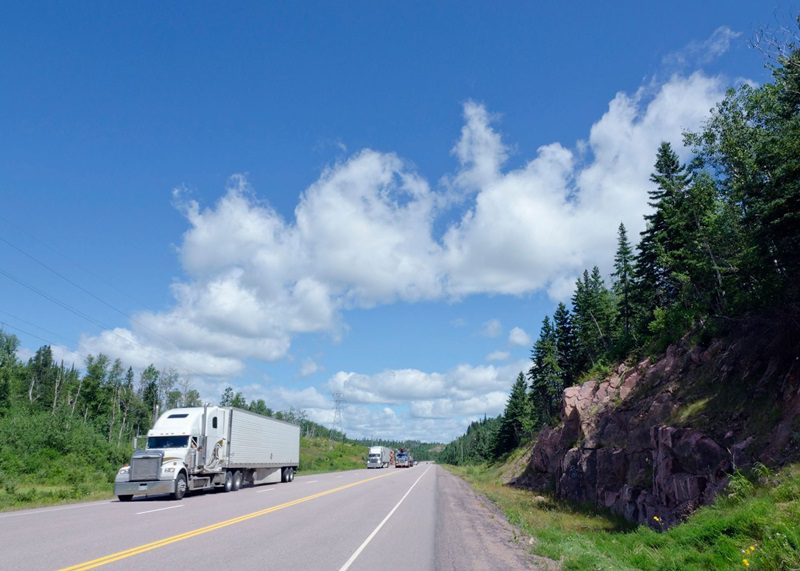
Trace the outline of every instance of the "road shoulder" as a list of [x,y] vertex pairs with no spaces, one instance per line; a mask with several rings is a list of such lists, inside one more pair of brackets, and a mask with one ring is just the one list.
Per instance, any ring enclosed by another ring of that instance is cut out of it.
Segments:
[[551,570],[560,568],[556,562],[533,555],[530,551],[530,538],[510,523],[495,504],[473,490],[469,484],[439,466],[435,473],[437,478],[436,570],[453,571],[468,569],[521,571],[526,570]]

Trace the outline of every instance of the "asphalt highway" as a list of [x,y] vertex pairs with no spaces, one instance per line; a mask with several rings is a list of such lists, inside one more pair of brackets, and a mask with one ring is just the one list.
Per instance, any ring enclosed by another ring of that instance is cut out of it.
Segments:
[[139,499],[124,504],[114,500],[4,513],[0,514],[0,569],[31,570],[58,569],[190,569],[219,568],[245,571],[266,569],[354,571],[379,568],[383,570],[496,569],[534,569],[524,547],[507,540],[507,530],[495,529],[494,515],[487,517],[467,486],[438,466],[424,463],[409,469],[358,470],[296,477],[295,482],[243,488],[237,492],[189,494],[179,502],[166,497]]

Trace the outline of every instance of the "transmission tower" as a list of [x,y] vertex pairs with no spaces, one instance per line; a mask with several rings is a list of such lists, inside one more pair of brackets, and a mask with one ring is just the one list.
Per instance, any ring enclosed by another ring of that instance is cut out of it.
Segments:
[[342,413],[344,402],[344,397],[343,393],[338,391],[331,394],[335,405],[333,421],[331,427],[331,432],[329,436],[329,441],[332,436],[334,430],[338,431],[342,436],[343,439],[344,434]]

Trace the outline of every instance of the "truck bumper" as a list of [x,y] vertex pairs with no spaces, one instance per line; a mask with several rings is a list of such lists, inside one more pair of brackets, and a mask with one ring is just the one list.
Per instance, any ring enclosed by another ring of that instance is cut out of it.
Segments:
[[117,496],[131,495],[136,496],[145,496],[174,493],[175,489],[175,480],[159,480],[157,481],[133,482],[115,482],[114,489],[114,494]]

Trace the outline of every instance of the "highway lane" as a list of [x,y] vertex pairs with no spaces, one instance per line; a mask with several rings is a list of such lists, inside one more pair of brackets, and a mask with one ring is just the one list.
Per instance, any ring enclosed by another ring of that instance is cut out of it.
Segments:
[[[0,514],[0,569],[139,569],[165,566],[178,569],[210,565],[246,570],[270,568],[346,571],[376,568],[390,569],[451,569],[454,551],[466,555],[472,550],[488,551],[480,545],[459,545],[460,536],[441,532],[443,520],[451,531],[474,510],[461,508],[461,513],[448,513],[454,501],[438,502],[442,482],[457,480],[437,466],[422,464],[410,469],[361,470],[297,477],[293,483],[244,488],[238,492],[189,495],[179,502],[163,499],[147,499],[124,503],[110,501]],[[437,541],[437,536],[447,536],[446,542]],[[514,568],[498,564],[497,569]]]

